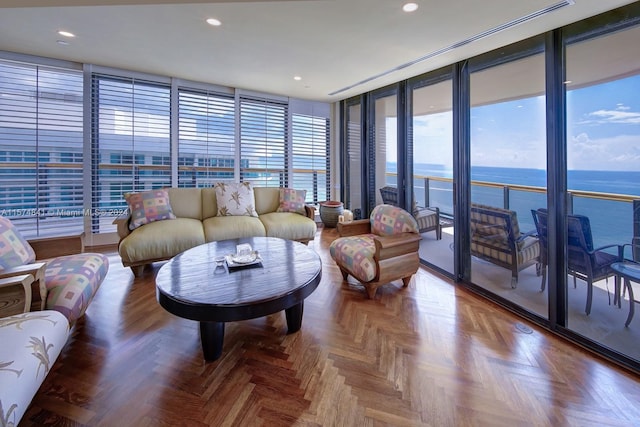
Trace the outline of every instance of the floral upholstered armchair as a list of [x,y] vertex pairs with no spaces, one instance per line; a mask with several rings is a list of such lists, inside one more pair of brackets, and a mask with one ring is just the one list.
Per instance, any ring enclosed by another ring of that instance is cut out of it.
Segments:
[[341,236],[330,245],[330,254],[340,269],[345,280],[351,275],[365,286],[369,298],[373,298],[378,287],[392,281],[402,279],[403,285],[407,286],[419,267],[419,242],[421,238],[416,221],[412,215],[399,207],[383,204],[374,208],[369,219],[357,220],[350,223],[338,223],[338,230]]

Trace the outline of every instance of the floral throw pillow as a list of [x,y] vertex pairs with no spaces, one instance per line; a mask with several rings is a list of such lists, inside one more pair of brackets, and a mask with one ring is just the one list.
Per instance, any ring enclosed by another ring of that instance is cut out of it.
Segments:
[[255,199],[253,187],[250,182],[232,183],[219,182],[214,186],[216,195],[216,200],[218,209],[217,216],[250,216],[257,217],[258,215],[255,209]]
[[280,188],[280,198],[279,196],[280,203],[277,212],[290,212],[297,213],[302,215],[306,215],[305,206],[306,190],[297,190],[289,188]]
[[173,212],[170,204],[168,191],[162,190],[154,190],[136,193],[125,193],[125,198],[129,206],[131,213],[131,219],[128,227],[133,230],[143,225],[151,222],[172,219],[176,218]]
[[14,267],[34,262],[36,257],[32,247],[22,236],[9,219],[4,217],[0,216],[0,271]]

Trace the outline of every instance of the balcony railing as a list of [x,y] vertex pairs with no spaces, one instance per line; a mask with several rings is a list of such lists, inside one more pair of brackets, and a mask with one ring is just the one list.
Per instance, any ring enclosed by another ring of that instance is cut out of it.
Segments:
[[[596,245],[634,243],[636,249],[640,243],[640,196],[577,190],[568,190],[567,203],[568,212],[589,216]],[[497,206],[516,211],[522,230],[526,231],[535,229],[530,210],[546,206],[546,187],[541,187],[481,181],[471,181],[471,194],[472,202]],[[453,180],[449,178],[414,175],[414,195],[418,205],[439,207],[441,215],[453,217]],[[389,186],[395,184],[395,174],[387,174]],[[640,253],[635,253],[635,259],[640,259]]]

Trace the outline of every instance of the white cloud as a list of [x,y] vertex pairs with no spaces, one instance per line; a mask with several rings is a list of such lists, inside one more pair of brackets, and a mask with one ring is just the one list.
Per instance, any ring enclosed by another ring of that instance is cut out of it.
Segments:
[[640,171],[640,142],[637,135],[620,135],[611,137],[591,139],[587,133],[581,133],[571,138],[568,142],[568,152],[567,159],[569,169],[586,170],[636,171]]
[[417,117],[414,120],[413,136],[414,140],[414,162],[423,163],[441,164],[446,166],[451,167],[452,163],[452,145],[453,135],[452,112],[440,113]]
[[601,109],[587,114],[585,119],[577,124],[640,124],[640,112],[628,111],[632,108],[619,103],[617,104],[615,109]]
[[600,122],[604,123],[609,122],[627,124],[640,124],[640,112],[629,112],[618,109],[616,110],[600,110],[590,113],[589,116],[595,116]]

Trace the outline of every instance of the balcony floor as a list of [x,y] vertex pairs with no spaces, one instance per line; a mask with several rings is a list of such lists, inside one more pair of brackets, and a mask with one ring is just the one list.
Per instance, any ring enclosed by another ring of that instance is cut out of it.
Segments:
[[[577,287],[573,288],[573,278],[569,276],[568,300],[569,316],[568,325],[571,330],[636,360],[640,360],[640,314],[636,314],[628,327],[623,326],[629,313],[629,301],[628,294],[624,297],[621,308],[613,304],[615,278],[594,283],[592,308],[589,316],[585,314],[587,287],[585,281],[577,280]],[[513,290],[510,285],[511,271],[472,256],[472,282],[544,318],[548,318],[548,283],[544,292],[540,291],[541,277],[537,276],[535,265],[520,272],[517,288]],[[440,242],[435,239],[435,232],[424,233],[420,246],[420,257],[448,272],[453,272],[453,228],[444,228]],[[636,297],[640,292],[640,284],[632,283]],[[640,305],[636,304],[636,311],[640,311]]]

